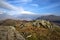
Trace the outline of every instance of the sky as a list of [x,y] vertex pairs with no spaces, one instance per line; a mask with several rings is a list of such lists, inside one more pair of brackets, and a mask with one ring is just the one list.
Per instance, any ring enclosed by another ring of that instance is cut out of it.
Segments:
[[41,15],[49,15],[53,14],[54,15],[60,15],[60,0],[0,0],[0,14],[5,13],[9,14],[10,15],[15,15],[24,14],[28,14]]

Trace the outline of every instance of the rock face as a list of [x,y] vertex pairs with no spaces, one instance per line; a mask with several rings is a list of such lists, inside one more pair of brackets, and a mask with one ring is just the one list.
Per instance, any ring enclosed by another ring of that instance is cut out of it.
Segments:
[[0,26],[0,40],[26,40],[18,33],[20,32],[16,31],[14,27],[10,26]]
[[52,25],[49,21],[43,20],[35,20],[37,21],[33,22],[33,25],[37,27],[49,28],[49,29],[53,28],[53,23]]

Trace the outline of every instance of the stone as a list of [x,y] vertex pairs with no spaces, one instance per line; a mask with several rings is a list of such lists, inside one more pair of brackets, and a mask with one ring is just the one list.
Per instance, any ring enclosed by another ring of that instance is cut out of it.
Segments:
[[21,36],[23,35],[19,35],[21,34],[12,26],[0,26],[0,40],[26,40]]

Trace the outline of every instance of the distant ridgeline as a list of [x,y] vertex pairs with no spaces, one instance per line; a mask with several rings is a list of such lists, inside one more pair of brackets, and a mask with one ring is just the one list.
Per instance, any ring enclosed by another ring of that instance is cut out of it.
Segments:
[[27,21],[23,20],[25,21],[19,20],[15,20],[7,19],[9,20],[0,21],[0,26],[10,26],[15,27],[15,28],[25,39],[26,40],[60,40],[60,26],[54,24],[48,21],[44,20],[39,20]]
[[60,26],[60,16],[50,15],[46,15],[48,16],[42,16],[37,18],[36,20],[42,20],[40,19],[47,20]]

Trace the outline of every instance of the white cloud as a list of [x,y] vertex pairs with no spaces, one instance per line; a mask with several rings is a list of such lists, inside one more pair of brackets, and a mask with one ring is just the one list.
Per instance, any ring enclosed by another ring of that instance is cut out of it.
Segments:
[[32,0],[20,0],[20,1],[25,3],[30,2],[32,2]]
[[20,12],[23,14],[35,14],[33,12],[25,11]]
[[0,14],[3,14],[2,10],[1,12],[0,10]]
[[19,10],[25,10],[21,7],[19,7],[19,8],[8,3],[4,1],[2,1],[0,0],[0,7],[5,8],[11,10],[16,10],[14,11]]
[[10,4],[6,2],[2,1],[0,1],[0,7],[12,10],[18,9],[17,8]]
[[8,2],[12,3],[16,3],[21,4],[19,3],[26,4],[32,2],[32,0],[13,0]]
[[38,7],[40,5],[36,4],[31,4],[31,6]]
[[[34,13],[27,11],[23,11],[25,10],[21,7],[17,7],[10,4],[4,1],[0,1],[0,7],[5,8],[11,10],[11,11],[6,12],[10,14],[10,15],[19,14],[32,14]],[[23,0],[25,1],[27,0]]]

